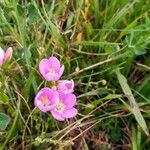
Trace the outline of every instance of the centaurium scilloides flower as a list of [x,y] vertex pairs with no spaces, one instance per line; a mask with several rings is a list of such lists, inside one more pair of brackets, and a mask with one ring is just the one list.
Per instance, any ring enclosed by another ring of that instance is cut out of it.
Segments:
[[35,106],[39,108],[42,112],[46,112],[51,110],[56,104],[58,100],[59,102],[59,96],[57,92],[58,91],[53,90],[49,88],[42,88],[37,94],[34,100],[34,102]]
[[68,94],[59,93],[59,101],[57,101],[55,106],[51,109],[52,116],[56,119],[60,121],[64,121],[65,119],[72,118],[76,116],[78,112],[76,108],[73,107],[76,105],[76,97],[75,95],[70,93]]
[[55,81],[59,80],[62,75],[64,71],[64,65],[61,66],[60,61],[55,57],[51,57],[48,59],[42,59],[40,62],[39,66],[39,70],[41,74],[46,81]]

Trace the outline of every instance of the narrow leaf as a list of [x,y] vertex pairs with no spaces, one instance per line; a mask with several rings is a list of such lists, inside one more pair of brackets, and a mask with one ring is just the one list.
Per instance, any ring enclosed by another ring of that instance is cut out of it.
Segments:
[[121,74],[119,70],[116,71],[116,72],[119,82],[124,93],[127,97],[130,103],[130,110],[133,114],[136,120],[143,130],[144,130],[145,134],[149,136],[149,132],[145,121],[136,102],[134,97],[129,86],[125,77]]
[[4,93],[0,91],[0,104],[8,104],[9,103],[9,99],[7,95]]
[[108,93],[109,89],[103,88],[98,88],[98,89],[87,92],[78,96],[78,98],[84,97],[87,96],[100,95]]

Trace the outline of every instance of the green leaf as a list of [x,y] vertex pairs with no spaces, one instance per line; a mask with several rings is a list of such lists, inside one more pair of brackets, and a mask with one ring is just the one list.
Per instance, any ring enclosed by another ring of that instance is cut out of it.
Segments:
[[95,107],[92,108],[94,108],[101,103],[106,100],[115,99],[121,98],[123,96],[120,94],[109,94],[105,97],[97,100],[95,100],[90,104]]
[[38,13],[38,12],[34,5],[32,3],[29,7],[28,12],[29,14],[27,22],[30,24],[31,24],[37,20],[39,16]]
[[116,73],[120,84],[123,91],[125,95],[128,99],[130,103],[130,110],[133,114],[136,120],[142,129],[144,130],[145,134],[149,136],[149,134],[147,126],[145,121],[141,113],[137,103],[136,102],[134,97],[129,86],[125,77],[121,74],[119,70],[117,70]]
[[25,13],[25,8],[20,5],[17,5],[17,9],[18,13],[19,16],[23,16]]
[[142,48],[138,47],[135,47],[134,49],[134,53],[137,55],[143,55],[147,53],[146,49],[145,49],[141,47]]
[[0,113],[0,128],[1,130],[5,130],[5,129],[9,123],[10,121],[10,117],[3,113]]
[[9,99],[7,95],[5,93],[1,92],[0,93],[0,104],[8,104],[9,103]]
[[98,88],[98,89],[90,91],[80,95],[80,96],[77,97],[79,98],[87,96],[100,95],[108,93],[109,89],[103,88]]
[[103,98],[104,100],[115,99],[121,98],[123,96],[120,94],[110,94]]
[[111,139],[115,142],[119,142],[121,138],[121,129],[118,125],[112,128],[111,129]]
[[4,8],[4,13],[7,14],[15,10],[13,6],[8,6]]

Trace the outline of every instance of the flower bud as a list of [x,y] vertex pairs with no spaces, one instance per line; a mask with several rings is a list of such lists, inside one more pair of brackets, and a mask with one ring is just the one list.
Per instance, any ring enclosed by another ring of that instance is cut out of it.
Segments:
[[72,93],[74,90],[74,81],[72,80],[60,80],[58,83],[57,87],[58,91],[64,93],[65,94]]
[[1,47],[0,48],[0,68],[3,64],[5,53]]
[[4,61],[8,61],[11,60],[13,51],[12,47],[10,47],[6,50],[5,54]]

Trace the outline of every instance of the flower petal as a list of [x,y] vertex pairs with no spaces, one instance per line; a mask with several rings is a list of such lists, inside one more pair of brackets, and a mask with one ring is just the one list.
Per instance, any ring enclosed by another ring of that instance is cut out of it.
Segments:
[[47,112],[53,109],[55,107],[53,105],[45,106],[42,105],[44,104],[40,103],[42,102],[38,100],[34,102],[35,106],[39,108],[37,109],[39,109],[43,112]]
[[45,87],[46,88],[43,88],[39,91],[42,92],[43,95],[46,95],[51,102],[53,104],[57,103],[59,100],[59,96],[58,92],[49,88]]
[[59,74],[58,72],[59,76],[60,77],[61,77],[64,71],[64,66],[63,64],[59,70]]
[[52,104],[57,104],[59,100],[59,95],[57,91],[52,89],[53,93],[53,97],[52,95],[51,100]]
[[55,57],[51,57],[48,59],[50,66],[50,67],[54,68],[58,71],[60,68],[60,61]]
[[[34,100],[34,103],[36,107],[38,107],[41,111],[46,112],[51,110],[55,108],[55,106],[58,102],[59,101],[59,97],[58,92],[53,90],[49,88],[44,88],[40,90],[36,96]],[[41,100],[44,98],[46,98],[44,102]]]
[[68,108],[72,108],[76,103],[76,96],[73,94],[67,94],[59,93],[60,97],[60,98],[62,102],[66,107],[68,110]]
[[48,73],[49,63],[48,59],[42,59],[39,64],[39,70],[43,77],[45,78],[45,75]]
[[76,116],[78,112],[77,109],[73,108],[72,109],[64,110],[64,112],[62,114],[63,117],[66,118],[72,118]]
[[55,81],[59,80],[60,77],[59,76],[57,73],[48,73],[45,75],[45,79],[48,81]]
[[5,54],[5,53],[1,47],[0,48],[0,68],[2,66]]
[[51,111],[52,115],[55,119],[60,121],[64,121],[65,119],[61,114],[55,111]]

